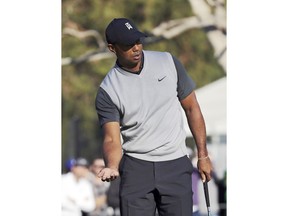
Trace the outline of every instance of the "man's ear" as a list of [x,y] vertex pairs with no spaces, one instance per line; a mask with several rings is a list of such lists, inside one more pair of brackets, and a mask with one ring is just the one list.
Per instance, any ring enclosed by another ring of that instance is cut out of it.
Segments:
[[110,44],[108,44],[108,48],[111,52],[116,53],[114,45]]

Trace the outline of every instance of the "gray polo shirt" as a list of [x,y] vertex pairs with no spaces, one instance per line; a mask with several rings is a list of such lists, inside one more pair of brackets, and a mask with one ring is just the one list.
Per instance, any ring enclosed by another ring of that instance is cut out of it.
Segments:
[[124,153],[139,159],[150,161],[165,161],[175,159],[183,156],[187,154],[185,141],[186,137],[182,116],[181,105],[179,101],[183,99],[191,93],[195,87],[195,85],[191,78],[187,75],[186,71],[180,62],[169,53],[165,52],[147,51],[143,50],[143,56],[144,56],[142,68],[139,74],[129,72],[123,69],[116,64],[108,73],[102,82],[98,91],[95,104],[99,119],[101,125],[113,121],[119,122],[121,127],[121,133],[123,140],[122,146]]

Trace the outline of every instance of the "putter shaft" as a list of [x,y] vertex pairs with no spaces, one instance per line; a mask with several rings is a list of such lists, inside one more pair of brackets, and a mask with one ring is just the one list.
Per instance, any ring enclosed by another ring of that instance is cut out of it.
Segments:
[[206,204],[208,215],[209,216],[211,215],[210,206],[210,201],[209,194],[208,183],[206,180],[203,184],[204,190],[204,192]]

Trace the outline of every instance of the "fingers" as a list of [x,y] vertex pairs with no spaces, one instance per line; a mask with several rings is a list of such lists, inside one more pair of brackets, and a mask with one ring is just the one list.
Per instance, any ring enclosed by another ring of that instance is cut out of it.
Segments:
[[115,180],[117,177],[114,177],[112,176],[109,178],[103,178],[100,180],[108,182]]
[[212,171],[212,165],[209,159],[205,160],[198,160],[198,164],[197,164],[199,172],[200,172],[201,178],[203,182],[207,181],[208,182],[212,179],[211,175]]
[[205,182],[206,180],[206,175],[203,173],[199,174],[201,175],[202,182]]
[[210,173],[205,172],[201,172],[200,174],[201,176],[202,182],[206,182],[207,181],[208,182],[212,179]]
[[108,168],[103,168],[102,171],[101,169],[97,175],[100,179],[101,178],[102,181],[107,181],[107,182],[115,180],[119,175],[119,172],[116,170],[115,170]]
[[102,181],[106,181],[109,182],[114,180],[119,176],[113,175],[109,175],[111,176],[107,175],[109,176],[104,175],[101,179]]

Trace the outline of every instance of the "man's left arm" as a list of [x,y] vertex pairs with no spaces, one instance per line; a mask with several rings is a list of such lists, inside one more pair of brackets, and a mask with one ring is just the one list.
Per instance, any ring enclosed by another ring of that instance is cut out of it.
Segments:
[[210,181],[211,179],[212,164],[208,155],[208,152],[206,144],[206,131],[205,122],[199,105],[194,91],[192,91],[189,95],[180,101],[181,104],[185,112],[188,124],[191,132],[193,136],[196,143],[198,156],[198,160],[197,164],[199,172],[200,172],[202,181]]
[[185,112],[189,126],[191,132],[195,140],[198,152],[198,159],[197,166],[201,176],[202,181],[211,180],[211,173],[212,167],[210,159],[208,155],[206,144],[206,131],[205,122],[199,105],[195,94],[194,90],[196,86],[194,82],[188,75],[186,70],[179,60],[173,56],[173,59],[177,73],[177,95],[180,102]]

